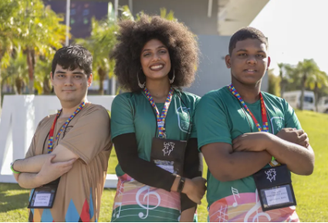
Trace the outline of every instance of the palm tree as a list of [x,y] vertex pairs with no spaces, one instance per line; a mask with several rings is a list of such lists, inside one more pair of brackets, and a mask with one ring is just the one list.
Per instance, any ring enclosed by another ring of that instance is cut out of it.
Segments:
[[116,32],[118,31],[118,27],[114,19],[109,18],[99,21],[92,17],[92,29],[91,36],[86,39],[76,39],[76,43],[82,45],[90,51],[93,56],[93,74],[97,75],[97,79],[99,79],[99,94],[103,95],[104,93],[103,81],[104,81],[107,75],[111,78],[112,77],[113,63],[109,58],[109,54],[112,50],[116,42]]
[[319,93],[319,89],[323,88],[328,86],[328,77],[326,73],[322,71],[318,70],[317,72],[311,73],[307,80],[306,85],[308,87],[312,90],[314,91],[315,99],[315,103],[316,111],[318,111],[317,104],[318,106]]
[[[15,23],[15,19],[19,13],[18,5],[18,1],[5,0],[1,0],[0,3],[0,34],[1,32],[0,39],[0,82],[2,82],[2,70],[10,65],[11,52],[16,42],[16,37],[19,33],[20,31],[19,27],[17,27]],[[1,112],[1,98],[2,98],[1,94],[2,90],[1,87],[1,83],[0,86],[0,114]]]
[[304,93],[306,86],[306,84],[311,76],[315,75],[320,72],[320,71],[317,65],[313,59],[304,59],[303,61],[298,63],[294,71],[295,73],[295,77],[299,78],[300,80],[301,93],[300,104],[300,109],[303,110],[304,97]]
[[[105,80],[107,75],[110,79],[114,76],[113,72],[115,64],[114,60],[110,59],[109,56],[110,53],[113,49],[116,43],[116,34],[119,28],[116,22],[116,19],[114,14],[113,7],[111,7],[111,3],[109,3],[109,9],[107,18],[102,20],[98,21],[92,17],[92,27],[91,36],[86,39],[76,39],[76,43],[82,45],[86,48],[92,53],[93,57],[93,73],[98,75],[94,78],[99,80],[99,94],[103,96],[104,92],[103,81]],[[125,19],[134,20],[134,19],[128,7],[126,5],[119,9],[121,10],[121,19],[124,20]]]
[[50,57],[54,54],[55,49],[61,48],[65,40],[66,29],[65,25],[59,24],[64,20],[53,12],[49,7],[44,7],[42,0],[24,0],[19,3],[23,10],[18,19],[22,31],[19,37],[22,47],[26,56],[28,66],[29,82],[29,93],[33,93],[34,89],[34,75],[35,65],[37,60],[39,56]]
[[22,94],[22,92],[23,88],[27,82],[27,68],[25,55],[23,55],[22,51],[18,48],[14,50],[13,49],[10,60],[10,65],[3,70],[1,82],[0,83],[2,89],[5,83],[7,83],[13,86],[14,92],[17,94]]
[[42,56],[41,55],[39,59],[36,63],[35,68],[35,79],[34,86],[36,90],[37,90],[39,94],[43,94],[47,95],[51,94],[52,86],[51,88],[50,81],[50,76],[52,60],[47,57]]
[[292,66],[290,64],[282,63],[278,63],[279,70],[280,84],[280,97],[283,97],[283,95],[286,90],[286,88],[289,82],[289,80],[293,70]]

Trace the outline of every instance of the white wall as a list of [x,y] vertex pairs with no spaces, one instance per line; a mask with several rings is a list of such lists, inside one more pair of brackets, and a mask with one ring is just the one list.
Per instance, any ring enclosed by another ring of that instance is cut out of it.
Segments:
[[[0,182],[7,183],[16,183],[16,182],[10,169],[10,163],[14,160],[24,158],[34,134],[34,133],[39,122],[47,115],[56,113],[57,110],[61,108],[59,100],[56,96],[46,96],[24,95],[4,95],[3,107],[0,122]],[[88,96],[88,101],[89,101],[95,104],[100,104],[110,111],[112,102],[115,96]],[[117,183],[117,179],[116,175],[108,174],[106,180],[105,187],[115,188]]]

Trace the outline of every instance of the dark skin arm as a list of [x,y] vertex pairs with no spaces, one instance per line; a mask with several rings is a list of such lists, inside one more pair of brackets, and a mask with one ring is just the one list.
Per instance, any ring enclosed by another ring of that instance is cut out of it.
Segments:
[[314,167],[314,154],[311,146],[309,145],[307,148],[298,144],[289,142],[275,135],[265,132],[255,132],[253,133],[246,133],[236,138],[233,142],[233,147],[234,151],[260,152],[267,152],[276,158],[281,164],[286,164],[289,170],[296,174],[303,175],[308,175],[312,174]]
[[233,152],[231,144],[225,143],[212,143],[206,145],[201,148],[203,154],[209,169],[214,177],[222,182],[227,181],[231,181],[244,178],[249,176],[255,173],[264,167],[268,163],[270,162],[272,157],[269,153],[265,151],[259,152]]

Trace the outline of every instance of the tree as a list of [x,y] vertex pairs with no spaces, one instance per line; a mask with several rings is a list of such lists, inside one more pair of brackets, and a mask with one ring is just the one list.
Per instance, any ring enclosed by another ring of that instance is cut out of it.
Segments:
[[273,73],[273,69],[269,69],[268,72],[269,85],[268,88],[268,93],[278,96],[280,96],[281,98],[280,91],[280,85],[281,81],[279,76],[275,76]]
[[[15,21],[19,13],[18,1],[5,0],[1,0],[0,3],[0,82],[2,82],[2,70],[10,65],[11,52],[16,42],[16,37],[19,33],[21,31],[19,27],[16,26]],[[1,112],[1,97],[2,99],[1,93],[2,91],[0,83],[0,114]]]
[[318,70],[317,72],[313,72],[308,78],[306,84],[307,87],[314,91],[315,99],[315,103],[316,111],[318,111],[318,106],[317,108],[319,97],[319,89],[323,88],[328,86],[328,77],[326,73],[322,71]]
[[22,91],[28,78],[26,74],[27,74],[27,70],[26,59],[21,50],[19,48],[12,51],[12,54],[10,58],[10,65],[3,70],[0,84],[2,89],[5,83],[6,83],[12,86],[13,86],[14,92],[17,94],[22,94]]
[[50,81],[50,76],[52,60],[50,58],[42,56],[41,55],[39,59],[36,63],[35,68],[35,79],[34,86],[36,90],[37,90],[39,94],[43,94],[42,93],[47,95],[51,94],[52,86],[51,88]]
[[92,18],[92,29],[91,36],[86,39],[76,39],[76,43],[82,45],[90,51],[93,56],[93,74],[98,76],[100,89],[99,87],[99,94],[103,95],[104,93],[103,81],[104,81],[107,75],[112,76],[113,62],[109,58],[109,54],[112,50],[116,42],[116,38],[115,33],[119,30],[114,20],[110,18],[105,19],[98,22],[95,18]]
[[320,72],[320,71],[317,65],[313,59],[304,59],[303,61],[298,63],[294,71],[295,72],[295,76],[300,79],[301,91],[300,105],[300,109],[303,110],[304,97],[304,93],[306,86],[306,84],[311,76],[316,75]]
[[[111,79],[114,75],[113,73],[115,64],[114,60],[110,59],[109,56],[110,53],[113,49],[116,43],[116,34],[119,28],[116,22],[116,19],[114,15],[113,7],[111,7],[111,3],[109,3],[109,10],[107,18],[99,21],[92,17],[92,30],[90,38],[85,39],[76,39],[76,43],[82,45],[86,48],[92,53],[93,57],[93,73],[98,76],[94,79],[99,79],[99,94],[103,95],[104,93],[103,81],[104,81],[107,75]],[[121,9],[121,19],[123,20],[127,19],[134,20],[134,19],[128,7],[124,5]]]
[[55,49],[61,48],[65,40],[66,26],[60,23],[64,20],[55,13],[48,7],[44,7],[43,1],[39,0],[22,0],[24,1],[19,1],[19,5],[22,9],[22,13],[18,16],[18,25],[22,31],[19,36],[19,41],[23,49],[26,56],[28,68],[29,82],[29,93],[34,93],[34,75],[35,65],[37,60],[39,56],[50,57],[54,54]]
[[290,64],[282,63],[278,63],[279,70],[280,84],[280,96],[283,97],[283,95],[286,90],[287,86],[289,83],[289,79],[293,69],[291,65]]

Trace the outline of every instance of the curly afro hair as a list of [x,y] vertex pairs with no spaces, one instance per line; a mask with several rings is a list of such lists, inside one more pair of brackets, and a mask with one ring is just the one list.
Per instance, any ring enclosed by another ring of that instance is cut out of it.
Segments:
[[175,75],[175,79],[171,86],[178,88],[185,87],[191,85],[195,78],[196,67],[198,66],[198,58],[199,48],[194,34],[190,32],[188,28],[182,24],[176,21],[169,21],[158,16],[151,17],[147,15],[142,15],[138,21],[123,20],[119,23],[120,31],[117,37],[118,42],[111,54],[111,58],[114,58],[116,62],[114,72],[117,77],[119,82],[123,88],[135,92],[142,90],[138,87],[137,74],[142,84],[145,80],[145,76],[141,69],[140,57],[142,49],[147,42],[152,39],[157,39],[163,43],[167,48],[169,52],[171,61],[171,70],[168,75],[171,80],[174,69]]

